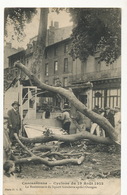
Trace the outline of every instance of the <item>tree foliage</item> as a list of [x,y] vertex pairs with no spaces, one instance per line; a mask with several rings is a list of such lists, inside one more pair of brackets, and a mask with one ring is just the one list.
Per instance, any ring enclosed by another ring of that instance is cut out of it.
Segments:
[[85,61],[89,55],[93,55],[97,52],[99,56],[99,60],[102,61],[106,61],[106,63],[112,63],[120,56],[121,50],[120,48],[121,44],[121,10],[117,8],[70,8],[69,10],[71,14],[74,25],[72,36],[71,35],[72,39],[71,51],[70,53],[73,58],[79,58],[83,61]]
[[30,23],[33,17],[37,12],[37,9],[35,8],[5,8],[4,13],[4,32],[5,36],[8,36],[7,27],[9,25],[13,26],[14,34],[15,36],[16,34],[17,40],[20,40],[24,35],[24,28],[26,24],[26,23]]
[[[72,40],[70,55],[74,58],[72,59],[78,58],[83,61],[87,59],[89,55],[95,55],[95,53],[97,53],[100,61],[106,61],[107,64],[112,63],[120,56],[121,52],[121,10],[118,8],[52,8],[52,11],[58,13],[64,10],[65,12],[65,10],[70,13],[74,26],[73,31],[71,36]],[[7,35],[6,27],[8,23],[11,23],[14,27],[14,32],[18,39],[24,35],[23,30],[25,26],[25,24],[31,21],[33,16],[37,13],[37,9],[35,8],[5,8],[5,35]],[[41,22],[40,20],[40,26],[41,24],[42,20]]]

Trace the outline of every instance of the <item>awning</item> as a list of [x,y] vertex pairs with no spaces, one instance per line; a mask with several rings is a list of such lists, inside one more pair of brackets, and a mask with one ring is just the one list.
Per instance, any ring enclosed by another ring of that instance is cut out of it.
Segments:
[[86,83],[78,84],[75,83],[75,85],[71,85],[70,88],[74,91],[79,91],[80,89],[80,91],[84,89],[92,88],[93,86],[93,84],[89,82]]

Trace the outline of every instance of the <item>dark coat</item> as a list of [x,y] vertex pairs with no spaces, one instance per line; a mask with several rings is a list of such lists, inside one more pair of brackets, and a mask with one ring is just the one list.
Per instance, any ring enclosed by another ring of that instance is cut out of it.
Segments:
[[9,116],[8,123],[9,129],[11,129],[15,132],[13,133],[18,133],[20,128],[21,128],[21,118],[19,112],[14,111],[14,109],[12,109],[8,111],[8,118]]
[[48,110],[46,110],[45,115],[45,119],[51,118],[50,117],[50,111]]
[[114,128],[115,125],[114,118],[114,114],[110,111],[110,112],[105,116]]

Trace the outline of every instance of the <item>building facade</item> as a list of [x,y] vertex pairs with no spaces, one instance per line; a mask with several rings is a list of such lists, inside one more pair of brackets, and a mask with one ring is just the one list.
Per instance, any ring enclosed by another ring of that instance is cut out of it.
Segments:
[[[67,38],[59,41],[52,43],[50,39],[51,44],[45,48],[45,55],[43,58],[43,62],[40,68],[40,73],[36,76],[43,82],[49,85],[57,86],[61,86],[65,88],[71,88],[78,99],[83,103],[90,109],[94,108],[95,105],[97,105],[101,108],[108,106],[111,108],[117,107],[115,106],[121,107],[121,58],[117,59],[113,64],[107,64],[104,62],[99,62],[97,54],[94,56],[89,56],[85,62],[82,62],[78,59],[73,60],[69,54],[71,42],[71,38]],[[12,78],[14,78],[14,74],[16,76],[18,70],[14,70],[13,65],[15,61],[20,60],[30,70],[33,58],[33,53],[36,42],[36,39],[31,39],[30,44],[27,45],[27,49],[19,52],[16,54],[9,56],[9,66],[11,68]],[[45,97],[45,100],[48,101],[57,106],[60,106],[61,98],[60,96],[54,96],[54,94],[47,94],[47,96],[43,94],[42,97]],[[25,81],[26,76],[22,73],[22,77]],[[5,72],[5,81],[7,78],[7,72]],[[67,101],[66,99],[63,101]]]
[[101,109],[107,106],[113,108],[117,106],[121,107],[121,80],[121,58],[117,59],[113,64],[107,64],[104,62],[100,62],[97,55],[93,56],[89,56],[86,62],[82,62],[78,59],[74,60],[72,58],[69,54],[71,39],[66,39],[46,47],[46,53],[44,63],[41,68],[41,72],[43,72],[43,78],[40,79],[44,82],[50,85],[56,85],[54,86],[60,85],[66,88],[71,88],[79,100],[83,102],[90,109],[94,108],[95,105],[98,105]]

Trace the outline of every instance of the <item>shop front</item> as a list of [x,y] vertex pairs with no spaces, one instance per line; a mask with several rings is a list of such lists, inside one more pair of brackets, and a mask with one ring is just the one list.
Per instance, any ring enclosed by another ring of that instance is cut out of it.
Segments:
[[93,85],[92,100],[92,107],[94,108],[95,105],[97,105],[100,107],[98,108],[103,108],[108,107],[113,108],[117,107],[121,108],[121,80],[119,79],[109,79],[109,80],[93,81]]

